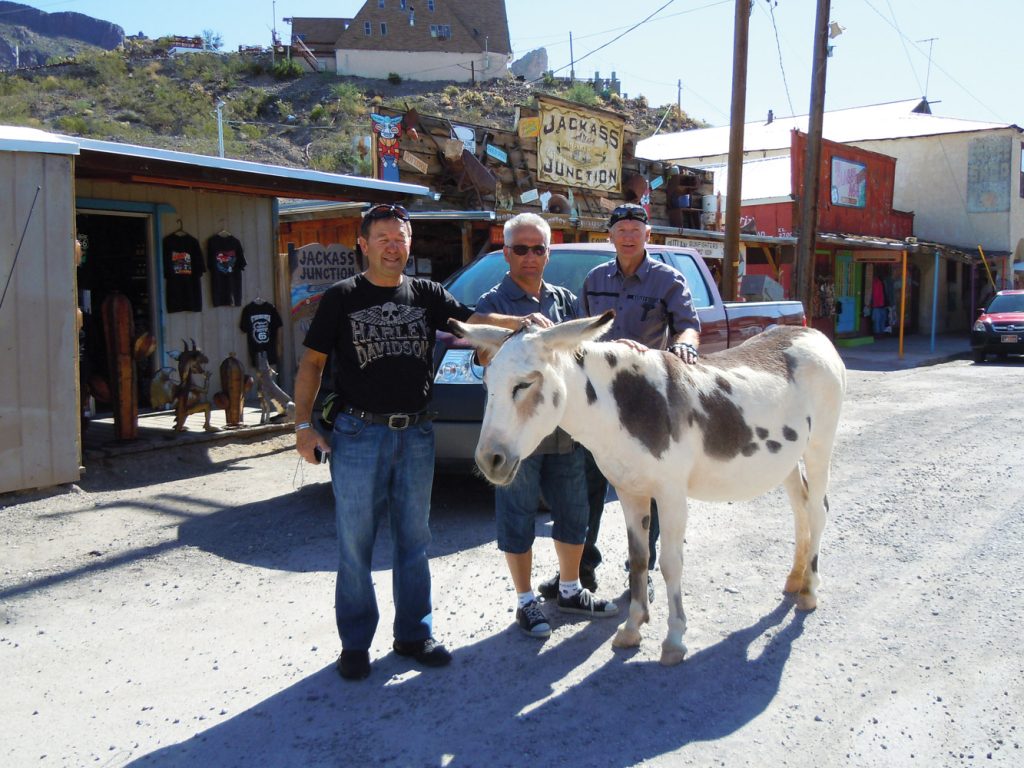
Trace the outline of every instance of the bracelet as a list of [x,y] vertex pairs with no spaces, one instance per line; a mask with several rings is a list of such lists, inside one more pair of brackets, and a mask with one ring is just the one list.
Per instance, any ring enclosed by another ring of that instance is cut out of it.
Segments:
[[312,424],[307,421],[306,422],[302,422],[295,425],[294,430],[297,433],[303,430],[312,428]]
[[673,344],[669,347],[670,351],[674,351],[681,347],[687,349],[692,352],[695,357],[699,357],[699,353],[696,347],[692,344],[685,342],[678,342]]

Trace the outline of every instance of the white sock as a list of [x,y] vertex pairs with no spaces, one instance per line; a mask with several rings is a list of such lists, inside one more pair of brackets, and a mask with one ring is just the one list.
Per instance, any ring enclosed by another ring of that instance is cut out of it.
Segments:
[[521,608],[536,600],[535,594],[532,590],[521,593],[517,593],[518,605]]
[[579,579],[570,582],[559,580],[559,590],[560,596],[568,598],[573,596],[582,590],[582,585]]

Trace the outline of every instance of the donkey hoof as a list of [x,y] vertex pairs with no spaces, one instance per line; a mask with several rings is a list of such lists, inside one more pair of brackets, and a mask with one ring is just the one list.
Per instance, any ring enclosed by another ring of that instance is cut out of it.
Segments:
[[660,664],[663,666],[676,666],[684,660],[687,650],[685,646],[679,647],[673,646],[663,643]]
[[798,594],[796,601],[796,606],[797,610],[809,612],[815,610],[817,606],[817,596],[809,592],[802,592]]
[[617,631],[612,641],[613,647],[624,648],[636,647],[640,645],[641,639],[641,633],[636,629],[632,629],[623,624]]

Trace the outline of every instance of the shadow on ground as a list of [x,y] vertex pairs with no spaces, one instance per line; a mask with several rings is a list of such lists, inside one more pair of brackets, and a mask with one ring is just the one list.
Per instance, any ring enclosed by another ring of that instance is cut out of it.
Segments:
[[[372,677],[359,683],[342,682],[332,667],[325,668],[246,711],[183,742],[138,758],[132,766],[248,766],[393,765],[504,766],[567,764],[575,766],[631,765],[677,750],[691,743],[716,740],[740,730],[765,710],[776,695],[793,643],[803,632],[804,615],[793,613],[790,601],[783,601],[757,622],[694,654],[677,668],[663,668],[655,663],[629,661],[634,652],[616,651],[612,659],[579,681],[572,680],[578,665],[611,639],[614,622],[592,622],[551,649],[511,629],[458,649],[451,668],[409,674],[410,663],[392,654],[374,661]],[[657,643],[662,627],[648,628],[645,643]],[[761,652],[752,658],[751,647],[762,635],[767,638]]]

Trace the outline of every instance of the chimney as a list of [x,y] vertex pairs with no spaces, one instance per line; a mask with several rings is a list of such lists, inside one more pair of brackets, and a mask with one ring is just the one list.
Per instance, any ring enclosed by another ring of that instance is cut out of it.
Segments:
[[769,109],[768,112],[767,119],[767,123],[765,124],[770,124],[773,122],[774,118],[773,110]]

